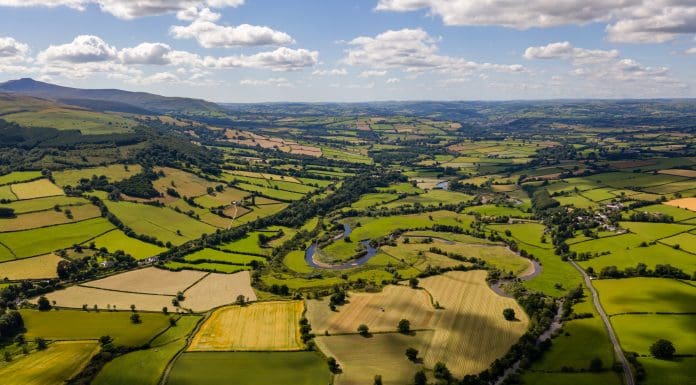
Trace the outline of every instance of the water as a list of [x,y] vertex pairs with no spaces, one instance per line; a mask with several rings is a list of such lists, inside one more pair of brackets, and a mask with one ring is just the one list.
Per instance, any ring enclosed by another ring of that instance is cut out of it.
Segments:
[[[317,248],[317,244],[313,243],[308,247],[305,253],[305,262],[310,266],[314,268],[321,269],[339,270],[357,267],[363,265],[370,260],[373,256],[377,254],[378,249],[371,246],[369,240],[364,240],[359,242],[366,248],[366,254],[359,258],[348,262],[336,265],[318,264],[314,261],[313,257]],[[334,238],[334,241],[339,241],[344,238],[350,236],[352,229],[349,224],[344,224],[344,233]]]

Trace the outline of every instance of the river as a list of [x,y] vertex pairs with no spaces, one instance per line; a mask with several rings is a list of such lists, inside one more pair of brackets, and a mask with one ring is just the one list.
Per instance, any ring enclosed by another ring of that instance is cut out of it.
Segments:
[[[366,254],[360,258],[343,263],[334,265],[321,262],[315,259],[315,257],[318,245],[316,243],[312,243],[307,249],[305,253],[305,262],[310,266],[314,268],[322,269],[339,270],[357,267],[363,265],[368,262],[371,258],[377,254],[378,250],[377,248],[371,246],[369,240],[363,240],[359,243],[366,247]],[[352,232],[351,226],[343,223],[344,229],[343,233],[334,238],[334,242],[339,241],[349,236]]]

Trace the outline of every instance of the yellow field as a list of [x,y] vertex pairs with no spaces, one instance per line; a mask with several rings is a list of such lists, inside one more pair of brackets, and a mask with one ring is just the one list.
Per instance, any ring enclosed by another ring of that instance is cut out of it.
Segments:
[[153,182],[154,187],[159,191],[166,195],[167,188],[174,188],[181,196],[194,197],[206,194],[208,187],[214,187],[220,183],[211,182],[197,176],[197,175],[173,168],[163,167],[159,167],[154,169],[158,172],[160,171],[164,172],[165,176],[160,178]]
[[277,301],[256,303],[245,306],[231,306],[216,310],[205,322],[193,338],[188,351],[285,351],[300,350],[304,347],[300,339],[299,322],[305,307],[301,301]]
[[679,176],[694,178],[696,178],[696,172],[695,170],[675,169],[668,169],[664,170],[660,170],[659,173],[663,174]]
[[2,384],[33,385],[51,385],[62,384],[81,371],[88,362],[91,357],[99,351],[99,344],[94,341],[76,341],[74,342],[57,342],[50,345],[46,350],[37,352],[17,359],[9,363],[0,364],[0,376]]
[[224,305],[234,303],[238,295],[244,295],[248,301],[256,301],[257,297],[251,285],[250,275],[248,271],[244,271],[232,274],[223,274],[211,273],[202,280],[185,292],[186,299],[181,305],[196,311],[206,311],[213,308]]
[[[461,377],[467,374],[475,374],[489,367],[494,360],[504,355],[526,330],[529,320],[524,312],[513,299],[499,296],[489,288],[485,280],[487,273],[483,271],[471,271],[467,272],[450,272],[440,276],[429,277],[421,280],[420,286],[427,290],[444,309],[436,312],[431,324],[434,331],[433,337],[423,350],[424,364],[431,369],[438,361],[445,362],[455,376]],[[504,319],[502,312],[504,308],[513,308],[519,320],[511,322]]]
[[330,334],[343,333],[356,333],[357,327],[361,324],[366,324],[374,332],[383,332],[396,331],[398,322],[402,319],[408,319],[411,323],[411,329],[418,329],[428,328],[433,318],[435,311],[431,303],[430,297],[425,290],[414,290],[405,286],[390,285],[385,287],[381,293],[351,293],[347,304],[338,308],[338,312],[332,312],[329,308],[327,299],[321,300],[307,300],[308,309],[307,316],[316,333],[323,333],[328,330]]
[[96,288],[150,294],[169,295],[174,296],[180,291],[184,291],[189,287],[205,276],[205,272],[189,270],[184,270],[177,272],[151,267],[139,269],[82,284],[85,286]]
[[154,311],[160,311],[164,307],[174,310],[171,302],[172,296],[131,293],[108,290],[79,286],[72,286],[63,290],[59,290],[46,294],[47,299],[56,302],[57,307],[72,308],[81,308],[86,304],[91,309],[95,304],[100,309],[106,309],[110,306],[120,310],[129,310],[131,305],[135,305],[137,310]]
[[237,170],[229,172],[230,174],[250,177],[254,178],[258,178],[271,180],[282,181],[286,181],[296,183],[302,183],[294,177],[290,176],[284,176],[265,173],[246,171]]
[[11,280],[36,279],[53,278],[57,278],[57,263],[63,259],[53,253],[35,257],[0,263],[0,280],[7,278]]
[[55,185],[47,179],[40,179],[35,181],[23,183],[19,183],[11,185],[12,192],[16,195],[18,199],[29,199],[60,195],[65,195],[62,189]]
[[[0,219],[0,232],[26,230],[41,227],[70,223],[92,218],[100,217],[101,213],[98,207],[87,203],[86,205],[62,207],[62,211],[48,210],[18,215],[17,217],[8,219]],[[72,219],[68,218],[64,211],[68,209],[72,212]]]
[[139,165],[128,165],[128,170],[121,164],[115,164],[113,165],[82,169],[76,169],[52,172],[53,177],[57,185],[61,186],[65,186],[69,185],[74,186],[78,184],[80,180],[84,178],[89,179],[93,176],[106,176],[110,182],[117,182],[125,179],[142,171],[142,167]]
[[696,211],[696,197],[692,197],[690,198],[686,198],[676,199],[665,202],[664,203],[664,204],[693,211]]

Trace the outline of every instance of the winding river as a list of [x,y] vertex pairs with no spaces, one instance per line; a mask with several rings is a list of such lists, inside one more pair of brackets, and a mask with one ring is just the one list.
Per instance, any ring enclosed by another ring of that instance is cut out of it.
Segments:
[[[368,262],[371,258],[377,254],[378,250],[377,248],[371,246],[369,240],[364,240],[359,243],[366,247],[366,254],[360,258],[336,265],[324,263],[315,258],[318,245],[316,243],[312,243],[307,249],[305,253],[305,262],[310,266],[314,268],[322,269],[339,270],[361,266]],[[343,224],[344,228],[344,232],[334,238],[334,242],[348,237],[352,232],[352,228],[347,224]]]

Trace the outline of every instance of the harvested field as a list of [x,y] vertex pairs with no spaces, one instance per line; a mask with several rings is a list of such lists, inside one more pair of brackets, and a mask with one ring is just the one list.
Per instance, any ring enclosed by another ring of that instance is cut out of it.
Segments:
[[208,194],[202,195],[195,199],[196,203],[206,208],[221,207],[225,207],[230,205],[234,202],[240,202],[250,193],[244,191],[228,187],[222,192],[216,192],[212,194]]
[[672,175],[686,177],[692,178],[696,178],[696,170],[676,169],[668,169],[664,170],[660,170],[659,173],[662,174]]
[[316,338],[316,344],[324,354],[335,357],[341,366],[342,372],[335,377],[334,385],[362,385],[372,383],[374,376],[378,374],[382,376],[383,384],[388,385],[403,385],[412,383],[415,372],[423,369],[423,364],[408,361],[404,354],[405,350],[410,347],[420,350],[432,337],[433,331],[425,331],[410,335],[395,333],[376,334],[369,338],[356,335],[321,336]]
[[83,286],[109,290],[113,290],[146,294],[168,295],[174,296],[180,291],[182,292],[203,278],[206,274],[202,272],[191,271],[173,272],[166,270],[153,267],[149,267],[141,269],[134,270],[83,284]]
[[202,280],[185,292],[186,298],[182,305],[195,311],[203,311],[223,305],[234,303],[238,295],[242,295],[246,297],[247,301],[256,301],[257,297],[251,286],[250,274],[247,270],[233,274],[223,274],[211,273]]
[[73,342],[57,342],[52,344],[46,349],[17,359],[8,364],[0,367],[0,376],[4,384],[31,385],[51,385],[62,384],[80,372],[89,361],[91,357],[99,351],[99,344],[94,341],[77,341]]
[[51,301],[55,301],[58,307],[81,309],[85,304],[91,309],[95,304],[100,309],[108,309],[109,306],[118,310],[129,310],[131,305],[135,305],[137,310],[154,311],[160,311],[164,307],[173,308],[171,300],[173,296],[143,294],[122,292],[79,286],[72,286],[63,290],[59,290],[45,295]]
[[687,209],[692,211],[696,211],[696,197],[692,197],[688,198],[684,198],[671,200],[664,203],[664,204],[680,208]]
[[53,253],[45,255],[8,262],[0,263],[0,280],[7,278],[11,280],[38,279],[53,278],[57,278],[57,271],[56,269],[58,262],[63,259]]
[[122,164],[113,164],[113,165],[89,168],[58,171],[51,173],[58,186],[74,186],[78,184],[81,179],[90,179],[94,176],[105,176],[111,182],[117,182],[128,178],[133,175],[140,173],[142,171],[142,167],[136,164],[126,166]]
[[[50,210],[21,214],[14,218],[6,219],[0,219],[0,231],[4,232],[9,231],[17,231],[62,224],[76,222],[101,216],[99,208],[90,204],[85,205],[64,207],[61,211]],[[72,218],[69,218],[65,211],[70,210]]]
[[205,322],[194,336],[187,351],[284,351],[301,350],[304,345],[300,339],[299,322],[304,310],[304,305],[302,301],[276,301],[272,302],[261,302],[243,306],[234,306],[226,307],[216,310]]
[[13,192],[19,200],[39,198],[60,195],[64,195],[64,191],[47,179],[40,179],[35,181],[10,185]]
[[307,316],[315,332],[320,333],[327,331],[332,334],[341,333],[356,333],[359,324],[365,324],[374,332],[387,332],[396,331],[398,322],[402,319],[408,319],[411,323],[411,329],[422,329],[427,328],[431,325],[435,312],[428,294],[425,290],[414,290],[409,287],[391,285],[385,287],[381,293],[351,293],[347,304],[339,307],[337,312],[332,312],[329,308],[327,299],[321,300],[307,300],[308,309]]
[[158,172],[160,171],[164,172],[165,176],[158,179],[153,182],[153,186],[159,191],[165,195],[168,188],[172,188],[178,192],[181,196],[194,197],[206,194],[208,187],[214,187],[219,184],[211,181],[208,181],[194,174],[184,171],[167,167],[159,167],[154,170]]

